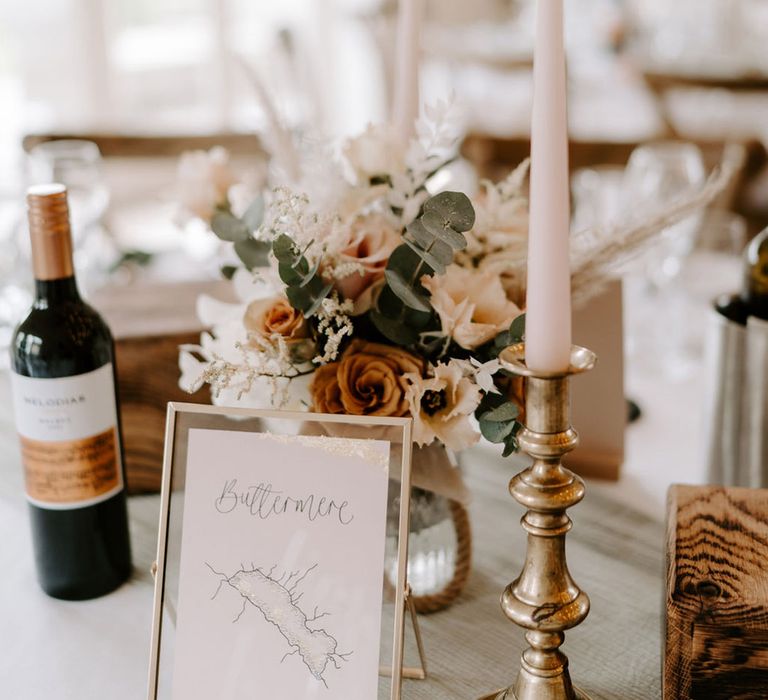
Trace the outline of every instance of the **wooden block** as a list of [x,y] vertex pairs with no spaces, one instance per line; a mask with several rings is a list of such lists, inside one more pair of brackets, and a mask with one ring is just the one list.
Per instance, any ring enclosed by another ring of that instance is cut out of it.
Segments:
[[116,287],[101,291],[93,301],[94,306],[103,314],[115,338],[119,396],[128,491],[132,493],[156,492],[160,490],[163,454],[166,406],[169,401],[209,402],[210,397],[206,387],[191,396],[179,388],[178,352],[181,344],[198,343],[202,327],[195,314],[195,303],[199,294],[206,293],[223,300],[231,300],[231,287],[223,282],[147,284]]
[[663,681],[663,700],[766,700],[768,692],[768,490],[703,486],[675,486],[670,487],[668,496],[665,655]]
[[585,307],[575,310],[573,316],[574,342],[588,348],[597,354],[598,360],[594,370],[572,378],[572,418],[574,427],[579,435],[579,447],[564,458],[564,465],[583,476],[617,481],[624,458],[624,437],[627,415],[626,400],[624,394],[624,374],[622,284],[616,281],[608,285],[605,291],[590,301]]

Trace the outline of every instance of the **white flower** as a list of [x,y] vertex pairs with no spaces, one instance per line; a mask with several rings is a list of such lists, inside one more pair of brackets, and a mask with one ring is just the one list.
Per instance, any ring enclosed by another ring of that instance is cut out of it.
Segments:
[[342,152],[356,176],[358,182],[367,184],[372,177],[393,174],[404,170],[405,156],[403,145],[398,135],[390,124],[369,125],[365,131],[358,136],[347,141]]
[[413,439],[420,446],[428,445],[436,439],[440,440],[448,449],[459,451],[476,443],[481,435],[473,428],[470,417],[482,398],[481,389],[462,373],[462,369],[458,364],[451,362],[447,364],[440,363],[434,369],[434,377],[423,378],[415,372],[404,375],[409,384],[406,394],[413,420]]
[[498,359],[491,360],[483,363],[471,356],[468,360],[451,359],[450,363],[457,365],[462,371],[464,375],[469,377],[486,393],[501,393],[493,381],[493,375],[499,371],[501,366]]
[[237,181],[230,167],[228,151],[221,147],[215,147],[208,151],[198,150],[183,153],[177,167],[177,196],[182,207],[188,212],[206,221],[210,220],[217,206],[227,205],[229,188]]
[[426,276],[422,279],[422,284],[431,294],[431,303],[440,318],[443,334],[452,338],[461,347],[472,350],[491,340],[500,332],[507,329],[513,321],[521,312],[517,305],[507,299],[499,277],[487,271],[463,268],[454,264],[448,267],[444,275]]

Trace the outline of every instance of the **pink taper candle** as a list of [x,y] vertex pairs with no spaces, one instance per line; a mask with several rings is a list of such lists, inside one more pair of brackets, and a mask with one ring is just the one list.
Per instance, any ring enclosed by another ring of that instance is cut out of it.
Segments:
[[415,123],[419,113],[419,84],[420,40],[424,6],[423,0],[399,0],[397,25],[393,111],[393,121],[401,140],[408,142],[415,132]]
[[566,85],[566,69],[563,34],[563,0],[537,0],[537,23],[534,55],[533,104],[531,139],[530,210],[527,286],[525,354],[526,364],[532,369],[542,371],[563,371],[569,366],[571,339],[571,305],[569,251],[569,196]]

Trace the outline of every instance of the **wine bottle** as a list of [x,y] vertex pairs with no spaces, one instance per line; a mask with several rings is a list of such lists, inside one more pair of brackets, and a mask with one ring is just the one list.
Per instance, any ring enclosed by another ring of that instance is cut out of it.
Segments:
[[115,387],[114,347],[110,331],[98,313],[80,298],[74,274],[66,187],[54,184],[31,187],[27,199],[36,293],[31,310],[15,331],[11,344],[12,393],[24,468],[25,488],[31,514],[32,536],[38,579],[43,590],[53,597],[74,600],[93,598],[111,592],[130,576],[131,566],[119,417]]
[[743,297],[750,314],[764,320],[768,320],[768,228],[766,228],[751,241],[744,254],[745,270]]
[[714,306],[715,310],[730,321],[738,324],[742,326],[746,326],[750,312],[742,294],[728,294],[722,295],[715,299]]

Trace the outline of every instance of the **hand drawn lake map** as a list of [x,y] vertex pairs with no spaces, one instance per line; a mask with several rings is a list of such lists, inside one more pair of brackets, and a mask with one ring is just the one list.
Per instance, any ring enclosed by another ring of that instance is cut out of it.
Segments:
[[281,659],[281,663],[293,655],[298,655],[314,678],[328,687],[324,674],[329,663],[338,670],[341,662],[346,661],[352,652],[342,653],[337,651],[338,641],[324,629],[312,624],[330,614],[326,612],[319,612],[316,605],[311,618],[298,606],[303,593],[299,592],[299,584],[317,567],[317,563],[304,571],[284,572],[278,577],[275,573],[276,565],[266,572],[252,564],[250,570],[243,567],[230,576],[215,569],[207,563],[210,570],[219,577],[219,585],[211,598],[216,599],[224,583],[235,590],[242,599],[242,607],[232,622],[238,622],[250,605],[261,613],[266,621],[272,624],[282,636],[290,649]]
[[173,670],[168,690],[160,695],[161,700],[297,699],[302,700],[375,700],[378,696],[384,559],[390,445],[387,441],[201,429],[189,430],[181,539],[176,631],[173,640]]

